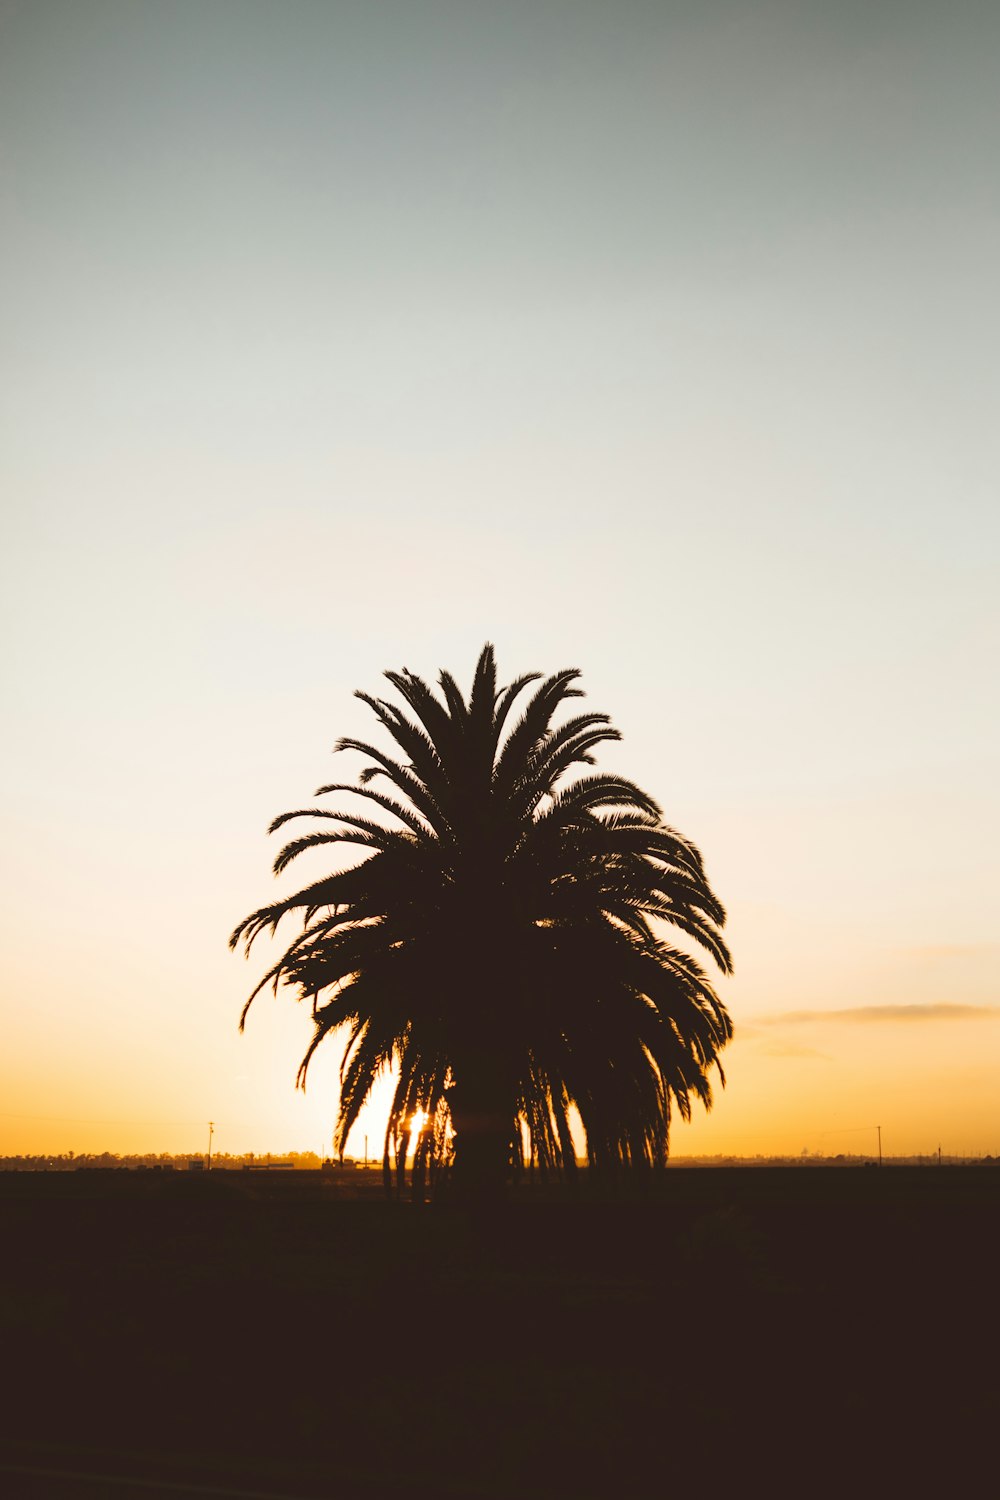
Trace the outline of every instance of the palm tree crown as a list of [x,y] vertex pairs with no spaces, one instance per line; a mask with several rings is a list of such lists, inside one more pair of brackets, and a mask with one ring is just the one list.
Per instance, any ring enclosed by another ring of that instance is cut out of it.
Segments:
[[572,770],[592,766],[595,746],[620,737],[605,714],[580,712],[555,725],[558,708],[580,694],[576,670],[526,675],[498,689],[493,647],[485,646],[467,700],[449,672],[439,674],[440,696],[409,670],[385,673],[407,708],[358,692],[395,743],[395,755],[350,737],[336,745],[367,757],[357,783],[320,786],[316,795],[350,793],[369,805],[359,813],[311,809],[283,813],[269,831],[301,818],[322,819],[323,827],[288,842],[274,862],[278,874],[307,849],[326,844],[359,845],[365,858],[249,915],[233,932],[233,948],[299,913],[304,927],[254,990],[242,1014],[266,985],[286,986],[311,1001],[316,1033],[298,1071],[302,1086],[315,1048],[334,1031],[346,1038],[336,1139],[341,1150],[377,1075],[391,1066],[399,1070],[386,1136],[386,1164],[393,1144],[403,1161],[412,1119],[425,1120],[414,1150],[415,1179],[453,1153],[456,1176],[468,1183],[500,1182],[509,1165],[529,1159],[546,1169],[574,1170],[571,1109],[578,1113],[592,1167],[664,1162],[673,1103],[687,1120],[693,1096],[711,1107],[710,1071],[732,1031],[730,1019],[698,962],[661,935],[668,925],[708,952],[724,973],[732,967],[720,930],[726,915],[709,887],[698,849],[662,822],[659,807],[641,788],[618,775]]

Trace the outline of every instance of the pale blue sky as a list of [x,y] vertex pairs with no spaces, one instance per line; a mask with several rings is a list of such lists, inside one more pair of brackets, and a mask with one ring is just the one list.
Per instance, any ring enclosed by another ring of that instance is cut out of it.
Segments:
[[[350,694],[388,666],[466,674],[489,637],[506,672],[580,665],[591,698],[626,734],[614,757],[702,847],[730,916],[738,976],[725,991],[735,1016],[899,1002],[996,1004],[998,336],[1000,332],[1000,16],[990,4],[592,4],[292,3],[0,2],[0,253],[3,269],[1,480],[4,500],[4,942],[7,1117],[51,1108],[82,1057],[66,1119],[227,1117],[281,1147],[307,1118],[289,1089],[308,1026],[289,1005],[237,1040],[233,1023],[251,971],[224,951],[229,928],[271,890],[265,824],[330,776],[333,739],[365,723]],[[730,1055],[730,1093],[690,1137],[706,1150],[743,1132],[738,1079],[762,1067],[750,1038]],[[996,1096],[997,1026],[978,1044],[983,1098]]]

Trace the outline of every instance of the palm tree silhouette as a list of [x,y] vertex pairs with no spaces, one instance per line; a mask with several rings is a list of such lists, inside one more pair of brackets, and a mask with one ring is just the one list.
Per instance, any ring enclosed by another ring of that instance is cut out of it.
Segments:
[[389,1176],[393,1154],[401,1174],[412,1121],[419,1113],[425,1124],[412,1132],[414,1193],[450,1159],[456,1188],[471,1196],[498,1192],[509,1169],[532,1161],[544,1171],[575,1172],[571,1109],[579,1115],[590,1165],[598,1170],[666,1161],[672,1105],[688,1120],[692,1096],[711,1106],[710,1072],[733,1028],[701,965],[660,935],[666,924],[695,942],[728,974],[732,964],[720,931],[726,915],[709,887],[700,854],[689,841],[661,822],[660,808],[642,789],[620,776],[572,769],[591,766],[596,745],[621,738],[604,713],[578,713],[554,725],[557,709],[580,693],[577,670],[524,675],[498,690],[493,647],[481,652],[468,700],[448,672],[440,672],[440,696],[410,671],[384,673],[407,708],[358,692],[395,743],[397,756],[350,737],[335,746],[367,757],[357,783],[322,785],[315,795],[351,793],[393,821],[356,813],[303,808],[275,818],[270,833],[299,818],[321,819],[325,827],[291,840],[273,862],[278,875],[308,848],[342,844],[361,847],[366,858],[249,915],[233,932],[229,946],[250,948],[261,933],[300,913],[304,927],[250,995],[239,1024],[262,989],[284,985],[311,1001],[315,1033],[297,1075],[303,1088],[312,1054],[328,1034],[346,1037],[335,1143],[341,1151],[376,1078],[387,1067],[399,1070],[385,1138],[384,1167]]

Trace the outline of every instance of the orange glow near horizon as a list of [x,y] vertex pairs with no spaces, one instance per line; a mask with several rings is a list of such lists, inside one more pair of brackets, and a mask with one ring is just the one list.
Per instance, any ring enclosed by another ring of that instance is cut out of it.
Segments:
[[[879,1123],[886,1155],[931,1155],[941,1146],[946,1156],[1000,1155],[1000,1123],[996,1110],[996,1080],[1000,1073],[1000,1017],[995,1010],[969,1008],[953,1018],[900,1009],[900,1019],[810,1015],[745,1024],[724,1056],[729,1086],[715,1089],[715,1108],[708,1114],[695,1104],[690,1125],[675,1117],[671,1133],[671,1156],[844,1155],[871,1154]],[[215,1125],[214,1150],[221,1154],[308,1152],[331,1155],[339,1056],[334,1042],[326,1059],[317,1053],[306,1095],[291,1086],[292,1068],[275,1066],[277,1038],[281,1036],[282,1062],[295,1057],[291,1016],[275,1006],[257,1047],[249,1046],[243,1072],[221,1086],[203,1085],[201,1117],[190,1110],[191,1092],[176,1093],[168,1065],[140,1081],[116,1080],[111,1058],[86,1072],[49,1069],[43,1106],[26,1080],[4,1076],[5,1111],[0,1116],[0,1155],[205,1153],[209,1118]],[[346,1155],[368,1159],[380,1159],[394,1079],[385,1074],[350,1135]],[[416,1115],[411,1123],[411,1145],[423,1121]]]

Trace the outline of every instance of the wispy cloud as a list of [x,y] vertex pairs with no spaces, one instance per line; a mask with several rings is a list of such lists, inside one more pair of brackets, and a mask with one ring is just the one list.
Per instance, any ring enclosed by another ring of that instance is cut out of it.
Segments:
[[822,1022],[858,1023],[966,1021],[1000,1019],[1000,1006],[985,1006],[944,1003],[919,1003],[915,1004],[870,1006],[825,1010],[801,1010],[754,1018],[759,1026],[793,1025]]

